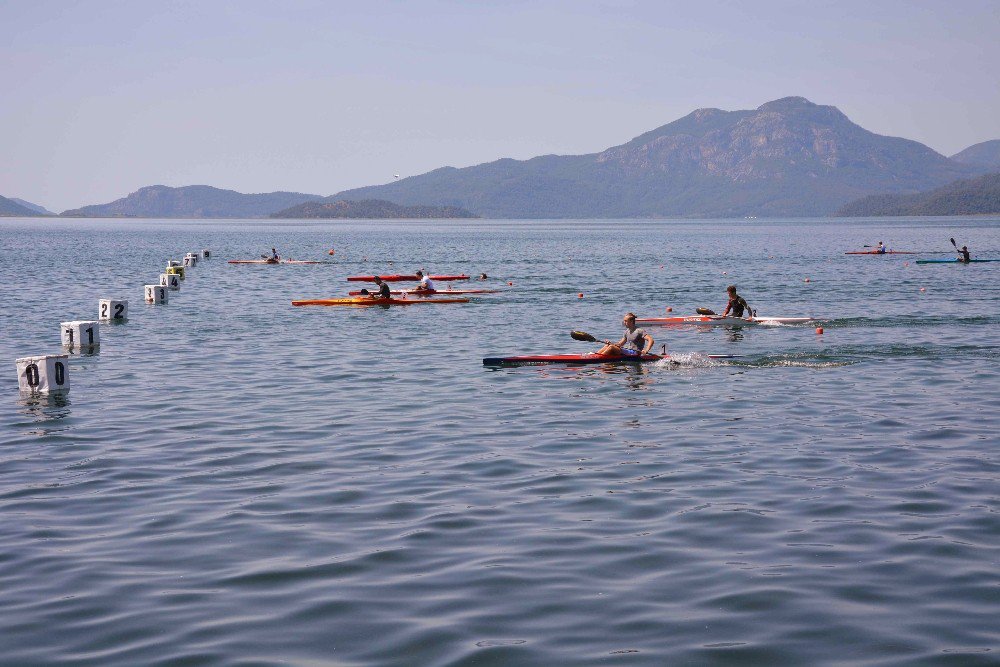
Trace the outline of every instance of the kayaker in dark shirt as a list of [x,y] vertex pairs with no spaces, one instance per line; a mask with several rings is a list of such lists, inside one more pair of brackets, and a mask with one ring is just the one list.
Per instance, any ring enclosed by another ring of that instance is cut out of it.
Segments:
[[374,299],[387,299],[391,298],[391,292],[388,283],[382,281],[380,277],[375,276],[374,281],[379,290],[370,293],[366,288],[361,290],[362,294]]
[[755,314],[744,299],[737,294],[735,285],[729,285],[727,289],[729,300],[722,316],[725,317],[732,311],[732,317],[742,318],[745,310],[751,318]]
[[959,252],[960,256],[958,261],[967,263],[971,261],[970,253],[968,250],[967,246],[963,245],[963,246]]
[[630,312],[624,316],[623,321],[626,331],[622,338],[614,344],[609,340],[604,341],[605,345],[596,354],[608,356],[637,356],[648,354],[654,344],[654,339],[642,329],[636,327],[636,315]]

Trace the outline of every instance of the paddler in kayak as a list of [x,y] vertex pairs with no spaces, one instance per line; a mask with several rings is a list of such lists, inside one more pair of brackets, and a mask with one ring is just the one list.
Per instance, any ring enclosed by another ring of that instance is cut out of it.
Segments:
[[609,340],[602,341],[606,344],[596,354],[611,357],[634,356],[641,356],[649,353],[653,346],[655,341],[649,334],[642,329],[636,327],[636,315],[630,312],[623,317],[623,325],[626,329],[622,338],[614,344]]
[[391,299],[391,292],[388,283],[383,282],[380,277],[374,275],[374,282],[378,288],[378,290],[374,292],[370,292],[364,288],[360,290],[362,295],[367,296],[373,299]]
[[887,251],[887,249],[882,241],[879,241],[877,246],[874,251],[877,254],[885,254]]
[[971,261],[970,253],[967,246],[963,245],[963,247],[958,251],[959,255],[958,261],[968,263]]
[[276,264],[280,262],[280,257],[275,248],[272,248],[271,256],[265,259],[266,263],[272,264]]
[[412,290],[414,292],[427,292],[432,293],[436,291],[433,281],[419,269],[415,274],[419,281],[419,285]]
[[743,297],[737,295],[736,285],[728,285],[727,290],[729,300],[723,313],[722,317],[728,316],[732,310],[732,316],[738,318],[742,318],[745,310],[751,319],[755,316],[755,312],[749,306]]

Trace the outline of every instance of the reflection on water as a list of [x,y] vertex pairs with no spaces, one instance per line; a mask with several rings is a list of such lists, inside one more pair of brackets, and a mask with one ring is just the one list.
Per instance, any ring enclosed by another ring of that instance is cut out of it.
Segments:
[[[870,235],[870,222],[483,221],[457,222],[93,221],[0,221],[5,260],[0,267],[0,359],[14,360],[48,347],[55,326],[44,317],[25,317],[44,302],[55,322],[93,311],[98,297],[141,299],[142,285],[183,251],[212,248],[216,258],[198,264],[167,307],[133,307],[129,323],[102,329],[100,355],[73,355],[70,395],[19,398],[12,367],[0,386],[0,609],[0,650],[5,664],[643,665],[988,664],[1000,649],[996,620],[996,472],[1000,467],[1000,294],[993,286],[1000,262],[981,271],[915,272],[890,258],[867,264],[836,254]],[[818,336],[813,326],[661,327],[649,330],[675,362],[482,369],[485,356],[570,353],[591,349],[567,339],[566,330],[617,331],[622,312],[686,314],[721,293],[733,281],[755,305],[792,315],[823,309],[834,325]],[[292,298],[346,295],[352,273],[393,272],[387,263],[439,272],[486,273],[507,290],[455,308],[292,308]],[[927,249],[944,239],[938,222],[880,221],[880,237],[895,245]],[[288,256],[325,259],[335,245],[334,262],[248,272],[224,260],[257,256],[276,242]],[[997,220],[947,221],[984,248],[1000,248]],[[75,279],[81,264],[90,268],[87,284]]]

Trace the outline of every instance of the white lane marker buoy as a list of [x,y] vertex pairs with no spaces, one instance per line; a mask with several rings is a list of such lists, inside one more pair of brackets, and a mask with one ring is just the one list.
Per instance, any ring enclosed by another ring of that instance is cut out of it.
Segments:
[[167,287],[160,285],[144,285],[144,294],[145,302],[149,304],[166,304],[168,301],[168,296]]
[[103,299],[99,299],[99,319],[103,321],[120,322],[125,322],[128,318],[128,300]]
[[100,346],[100,326],[98,321],[69,321],[61,323],[61,338],[63,347],[71,349],[76,348],[82,351],[92,350]]
[[171,291],[178,291],[180,288],[180,277],[176,274],[171,274],[165,273],[159,275],[159,284],[166,287]]
[[18,375],[18,384],[20,392],[25,394],[44,393],[60,393],[69,391],[68,354],[27,357],[16,359],[16,364]]

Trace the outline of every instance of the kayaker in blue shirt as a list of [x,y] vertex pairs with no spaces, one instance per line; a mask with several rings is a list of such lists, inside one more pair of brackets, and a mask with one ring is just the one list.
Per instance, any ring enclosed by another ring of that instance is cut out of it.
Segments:
[[887,251],[887,249],[882,241],[879,241],[875,251],[876,254],[885,254]]
[[654,344],[654,339],[642,329],[636,327],[636,315],[630,312],[623,317],[623,325],[626,329],[622,339],[615,343],[608,340],[602,341],[606,344],[596,353],[605,356],[639,356],[648,354]]

